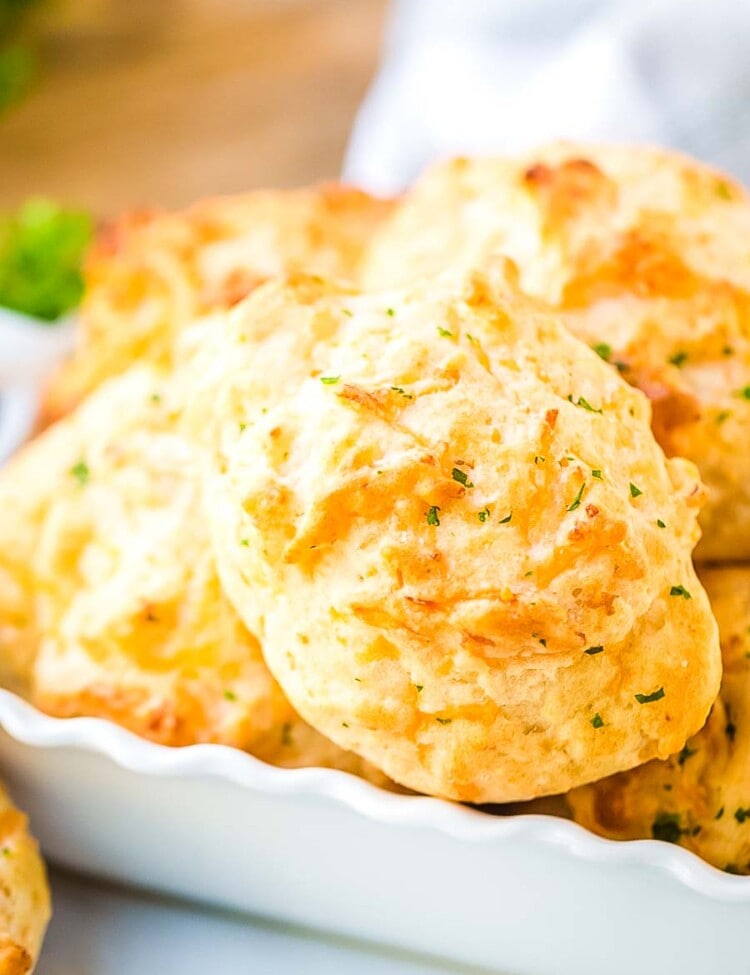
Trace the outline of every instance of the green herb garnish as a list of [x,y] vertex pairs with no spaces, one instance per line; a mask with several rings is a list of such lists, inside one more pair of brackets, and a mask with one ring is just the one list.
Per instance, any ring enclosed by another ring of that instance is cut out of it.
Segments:
[[573,404],[590,412],[601,414],[603,414],[603,410],[595,408],[582,396],[579,396],[577,400],[574,400],[571,393],[568,397],[568,401]]
[[597,712],[590,721],[593,728],[598,729],[604,726],[604,723],[599,713]]
[[566,510],[570,512],[575,511],[580,505],[584,490],[586,486],[585,480],[581,485],[573,501],[568,505]]
[[76,480],[81,487],[85,486],[88,482],[90,478],[90,470],[87,464],[82,459],[75,463],[68,473]]
[[435,526],[440,526],[440,521],[438,513],[441,510],[439,506],[432,505],[429,509],[426,516],[426,520],[428,525]]
[[478,518],[481,523],[485,523],[490,516],[490,510],[487,506],[486,508],[479,512],[478,513]]
[[671,813],[659,813],[652,824],[652,838],[670,843],[678,843],[680,838],[688,831],[681,828],[680,823],[680,815]]
[[227,688],[224,692],[224,698],[229,701],[236,701],[237,699],[236,694],[232,691]]
[[53,321],[79,304],[83,291],[82,262],[92,234],[92,219],[83,211],[67,210],[48,200],[32,198],[14,214],[0,217],[0,305],[48,321]]
[[688,759],[696,754],[697,750],[690,749],[687,744],[686,744],[679,753],[677,758],[678,764],[682,767]]
[[605,361],[610,361],[612,350],[611,346],[606,343],[598,343],[592,347],[596,354]]
[[592,646],[587,649],[583,652],[588,655],[595,655],[601,653],[604,649],[604,645],[598,645],[596,646]]
[[750,807],[746,808],[739,807],[735,810],[734,817],[739,824],[743,824],[746,820],[750,819]]
[[660,519],[657,519],[656,523],[658,527],[662,528],[662,529],[666,527],[666,525],[664,521]]
[[326,385],[330,385],[335,384],[339,382],[341,377],[340,376],[331,376],[321,377],[321,382]]
[[499,520],[499,524],[507,524],[511,522],[513,512],[511,511],[507,516]]
[[688,354],[683,351],[679,351],[668,358],[668,362],[673,365],[679,368],[686,362],[688,358]]
[[639,704],[653,703],[665,697],[664,687],[660,687],[658,690],[650,694],[636,694],[635,698]]
[[591,476],[596,479],[603,480],[603,476],[602,471],[601,469],[595,469],[591,471]]
[[468,475],[463,471],[456,467],[452,469],[452,479],[467,488],[474,488],[474,483],[468,480]]
[[681,584],[670,587],[670,596],[682,597],[686,599],[692,599],[690,592]]
[[643,494],[643,491],[636,486],[633,482],[630,482],[629,487],[630,494],[633,499]]
[[451,723],[452,719],[448,718],[435,717],[437,718],[435,719],[438,723],[442,725],[446,725]]
[[438,326],[437,329],[438,333],[443,337],[453,337],[453,333],[444,327]]

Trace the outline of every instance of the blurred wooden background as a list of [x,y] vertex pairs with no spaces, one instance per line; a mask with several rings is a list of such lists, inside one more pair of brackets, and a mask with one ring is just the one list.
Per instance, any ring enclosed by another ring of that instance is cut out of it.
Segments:
[[26,101],[0,118],[0,209],[16,205],[28,195],[41,193],[90,208],[102,215],[143,204],[180,206],[199,196],[265,185],[288,186],[337,176],[353,115],[375,70],[387,0],[59,0],[38,12],[31,23],[40,54],[42,72]]

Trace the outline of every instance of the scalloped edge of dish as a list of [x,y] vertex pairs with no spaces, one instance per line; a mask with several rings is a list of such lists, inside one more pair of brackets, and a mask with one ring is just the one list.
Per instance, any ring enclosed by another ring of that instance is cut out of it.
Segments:
[[24,745],[46,749],[73,748],[98,754],[130,772],[151,776],[220,778],[250,790],[288,797],[297,796],[332,801],[370,819],[389,825],[434,830],[465,842],[501,842],[521,836],[527,841],[562,849],[572,856],[599,863],[617,863],[666,872],[678,883],[705,897],[732,902],[750,902],[750,879],[723,873],[685,849],[654,840],[616,841],[599,837],[570,820],[545,814],[520,814],[496,816],[441,799],[390,793],[344,771],[321,768],[286,769],[274,767],[232,747],[214,744],[201,744],[174,748],[150,742],[106,720],[95,718],[56,718],[43,714],[16,694],[0,688],[0,724],[12,739]]

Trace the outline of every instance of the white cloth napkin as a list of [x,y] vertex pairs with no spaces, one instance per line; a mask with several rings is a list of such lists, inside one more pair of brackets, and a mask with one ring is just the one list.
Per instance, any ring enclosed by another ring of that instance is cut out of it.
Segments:
[[344,168],[344,177],[380,192],[402,190],[430,160],[458,153],[522,150],[551,139],[560,138],[659,143],[686,151],[750,181],[750,0],[395,0],[387,32],[382,67],[356,119]]

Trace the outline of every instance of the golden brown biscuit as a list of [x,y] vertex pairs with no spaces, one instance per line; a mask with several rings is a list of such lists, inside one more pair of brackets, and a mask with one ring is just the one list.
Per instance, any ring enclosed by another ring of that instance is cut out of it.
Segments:
[[25,975],[34,969],[50,914],[50,897],[45,868],[35,841],[30,835],[26,816],[14,807],[5,789],[0,786],[0,975]]
[[[260,634],[267,662],[300,714],[341,746],[361,754],[403,785],[427,793],[475,802],[501,802],[531,798],[675,751],[704,720],[719,686],[720,664],[716,626],[691,562],[700,492],[693,464],[664,458],[649,429],[649,403],[547,313],[511,292],[500,273],[461,280],[433,279],[399,292],[362,296],[321,285],[267,285],[237,311],[219,339],[229,347],[213,407],[224,419],[208,503],[219,566],[226,590],[251,630]],[[276,353],[290,343],[290,331],[298,354],[283,360]]]
[[453,160],[428,172],[375,238],[363,276],[368,287],[390,286],[455,265],[473,266],[490,247],[501,250],[517,264],[522,288],[564,312],[568,326],[652,399],[655,435],[669,456],[687,456],[697,464],[708,490],[708,502],[701,515],[703,537],[696,555],[701,559],[750,559],[750,419],[750,202],[742,189],[722,174],[676,154],[651,149],[555,145],[522,159]]
[[365,241],[390,209],[390,204],[349,187],[330,185],[287,191],[262,191],[205,200],[180,213],[129,213],[104,233],[88,259],[85,296],[78,327],[78,344],[74,355],[57,371],[46,391],[42,417],[48,421],[64,414],[107,377],[121,372],[140,358],[163,366],[170,363],[174,338],[187,322],[212,310],[231,307],[263,281],[280,274],[300,271],[347,279],[355,273]]
[[651,837],[682,845],[723,870],[750,875],[750,566],[702,568],[701,575],[719,623],[724,669],[721,691],[704,728],[666,762],[655,762],[577,790],[567,797],[575,819],[591,830],[614,839],[639,839]]
[[[42,709],[57,716],[91,715],[108,718],[143,736],[171,746],[211,741],[243,748],[271,763],[288,766],[319,764],[343,768],[383,780],[355,756],[349,756],[301,722],[267,669],[257,641],[245,628],[221,591],[202,509],[200,454],[177,428],[182,394],[178,381],[143,365],[104,385],[73,413],[29,445],[0,474],[0,497],[14,498],[13,508],[0,504],[0,537],[21,540],[12,550],[2,548],[6,575],[15,582],[0,609],[4,618],[28,620],[14,651],[10,636],[4,650],[19,670],[30,670],[31,700]],[[8,611],[15,593],[16,613]]]

